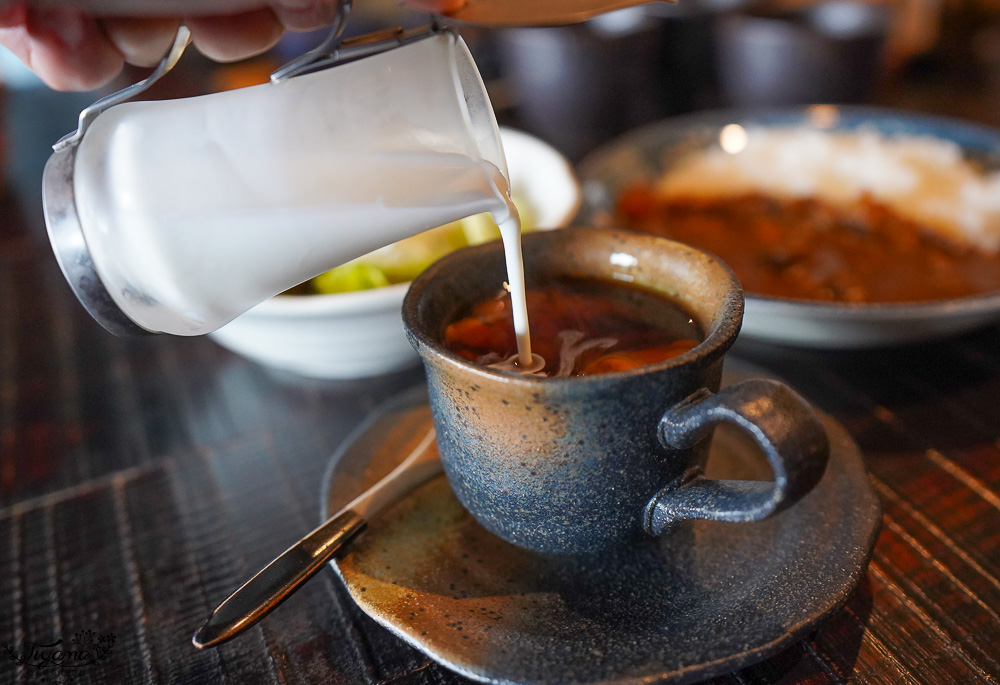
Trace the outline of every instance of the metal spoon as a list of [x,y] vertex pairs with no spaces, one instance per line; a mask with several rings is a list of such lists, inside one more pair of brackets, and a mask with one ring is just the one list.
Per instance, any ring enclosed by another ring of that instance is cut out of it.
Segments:
[[389,474],[282,554],[251,578],[219,605],[206,622],[193,636],[192,643],[199,649],[216,646],[233,638],[254,625],[298,589],[346,544],[357,537],[371,521],[414,489],[442,471],[435,444],[435,433],[432,428],[407,457]]

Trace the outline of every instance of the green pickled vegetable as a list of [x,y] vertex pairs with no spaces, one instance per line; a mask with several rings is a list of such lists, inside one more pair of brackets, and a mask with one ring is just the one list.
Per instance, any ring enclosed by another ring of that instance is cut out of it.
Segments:
[[331,294],[371,289],[385,286],[391,284],[383,271],[377,267],[359,260],[354,260],[326,272],[312,279],[310,283],[314,291],[319,294]]
[[376,266],[383,271],[391,283],[401,283],[410,281],[435,261],[455,250],[468,245],[459,222],[439,227],[395,243],[363,256],[358,260]]

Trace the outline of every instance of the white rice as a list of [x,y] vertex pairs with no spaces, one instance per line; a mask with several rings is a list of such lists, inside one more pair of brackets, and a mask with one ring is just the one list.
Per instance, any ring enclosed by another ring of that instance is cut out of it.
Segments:
[[[716,147],[678,159],[658,182],[658,193],[665,198],[691,197],[713,199],[760,193],[783,199],[817,198],[849,211],[857,206],[865,196],[953,242],[973,245],[991,252],[1000,251],[1000,173],[985,175],[964,159],[961,149],[952,142],[930,137],[886,137],[874,131],[830,132],[798,128],[762,128],[748,128],[743,149],[731,153]],[[744,142],[740,134],[736,148]]]

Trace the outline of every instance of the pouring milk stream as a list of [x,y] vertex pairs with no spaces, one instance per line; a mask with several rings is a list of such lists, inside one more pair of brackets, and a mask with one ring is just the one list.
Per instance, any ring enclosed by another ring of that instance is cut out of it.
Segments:
[[531,366],[520,247],[520,220],[509,196],[509,183],[495,117],[478,70],[461,38],[446,30],[383,53],[282,82],[181,100],[125,103],[106,110],[92,122],[74,154],[72,188],[81,231],[95,271],[116,305],[136,324],[150,331],[192,336],[211,332],[260,302],[330,268],[419,232],[482,212],[492,213],[504,240],[521,366]]

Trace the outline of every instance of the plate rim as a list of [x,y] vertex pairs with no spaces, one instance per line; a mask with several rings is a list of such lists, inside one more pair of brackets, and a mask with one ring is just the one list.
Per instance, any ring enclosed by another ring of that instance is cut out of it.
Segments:
[[[711,660],[668,671],[647,674],[640,679],[626,677],[600,680],[577,681],[577,685],[627,685],[637,683],[670,683],[682,685],[725,674],[759,663],[798,641],[808,632],[824,622],[843,607],[860,585],[867,572],[876,542],[882,530],[883,512],[881,501],[873,487],[860,449],[845,427],[832,416],[816,409],[833,443],[835,440],[843,446],[845,459],[856,462],[865,480],[864,496],[856,499],[860,506],[867,504],[868,515],[874,521],[864,545],[859,547],[861,561],[852,568],[841,590],[826,598],[826,607],[809,617],[803,619],[767,643]],[[348,454],[358,440],[370,432],[381,420],[395,412],[409,411],[426,404],[426,386],[418,384],[390,398],[376,409],[344,439],[331,458],[324,473],[320,503],[320,521],[328,519],[333,477],[342,458]],[[335,558],[328,563],[357,608],[396,637],[445,668],[476,681],[498,685],[524,685],[524,681],[494,677],[470,670],[438,653],[428,645],[424,645],[386,618],[368,610],[357,601]],[[726,373],[730,378],[747,377],[746,372]],[[755,376],[775,377],[754,368]]]

